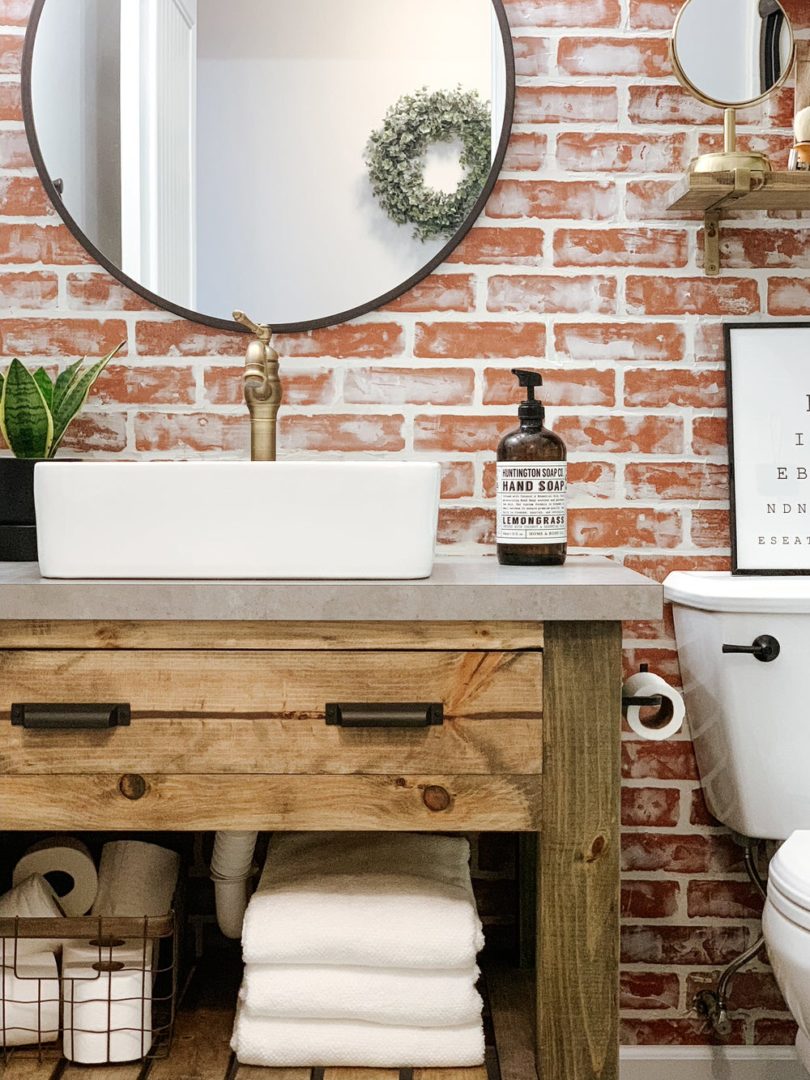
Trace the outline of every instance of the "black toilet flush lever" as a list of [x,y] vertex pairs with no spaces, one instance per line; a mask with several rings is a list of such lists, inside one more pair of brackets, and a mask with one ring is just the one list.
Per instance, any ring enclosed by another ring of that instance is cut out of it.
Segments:
[[758,660],[765,663],[772,662],[779,656],[781,649],[779,642],[775,637],[766,634],[758,636],[750,646],[723,644],[722,649],[723,654],[751,654]]

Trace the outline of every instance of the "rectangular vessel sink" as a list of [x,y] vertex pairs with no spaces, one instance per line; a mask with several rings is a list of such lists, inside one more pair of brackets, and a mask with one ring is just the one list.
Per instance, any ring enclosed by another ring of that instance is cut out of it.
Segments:
[[198,462],[42,462],[35,467],[35,496],[40,569],[43,576],[56,578],[331,579],[419,578],[431,575],[436,539],[441,465],[429,462]]

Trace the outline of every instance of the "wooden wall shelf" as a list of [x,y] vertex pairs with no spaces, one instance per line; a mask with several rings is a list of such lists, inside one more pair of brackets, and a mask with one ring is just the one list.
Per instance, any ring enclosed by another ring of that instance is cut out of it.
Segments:
[[722,216],[725,211],[761,211],[765,210],[796,211],[810,210],[810,172],[799,171],[763,173],[753,173],[745,168],[729,172],[707,173],[689,173],[668,209],[672,212],[703,212],[705,224],[704,267],[707,276],[717,276],[720,271],[720,237]]

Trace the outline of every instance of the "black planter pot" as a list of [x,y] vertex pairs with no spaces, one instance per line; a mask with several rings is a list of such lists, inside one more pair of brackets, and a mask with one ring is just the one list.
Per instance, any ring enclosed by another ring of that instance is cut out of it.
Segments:
[[34,468],[36,461],[2,457],[0,461],[0,562],[37,561],[37,547],[34,496]]

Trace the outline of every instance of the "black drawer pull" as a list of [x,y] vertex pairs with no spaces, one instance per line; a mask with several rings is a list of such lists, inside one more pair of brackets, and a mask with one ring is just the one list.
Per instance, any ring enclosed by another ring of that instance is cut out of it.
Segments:
[[11,724],[31,730],[102,730],[131,725],[131,709],[129,704],[97,704],[11,704]]
[[442,725],[444,717],[442,703],[327,703],[325,709],[327,725],[348,728],[423,728]]

